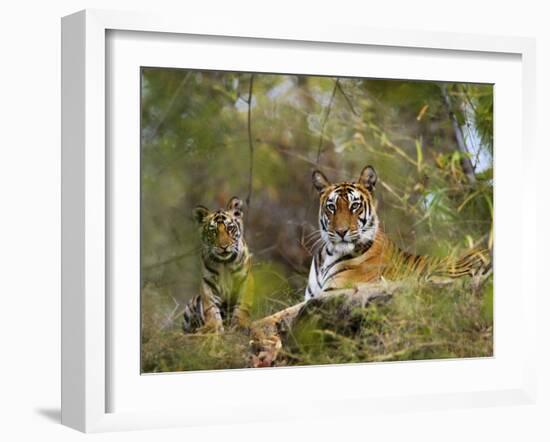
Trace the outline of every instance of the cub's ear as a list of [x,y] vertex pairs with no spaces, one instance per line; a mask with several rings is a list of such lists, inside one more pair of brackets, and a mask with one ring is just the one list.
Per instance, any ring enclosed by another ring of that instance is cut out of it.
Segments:
[[201,205],[199,205],[194,208],[192,212],[193,218],[198,224],[202,224],[204,220],[208,215],[209,214],[209,210],[205,207]]
[[375,187],[377,180],[377,174],[372,166],[368,165],[363,169],[359,178],[358,182],[366,187],[369,191],[373,191]]
[[312,174],[312,181],[315,188],[320,192],[322,192],[326,187],[330,186],[330,182],[322,172],[318,170],[314,170]]
[[232,211],[233,215],[236,217],[241,218],[243,215],[243,208],[244,204],[242,200],[234,195],[229,201],[227,205],[227,210]]

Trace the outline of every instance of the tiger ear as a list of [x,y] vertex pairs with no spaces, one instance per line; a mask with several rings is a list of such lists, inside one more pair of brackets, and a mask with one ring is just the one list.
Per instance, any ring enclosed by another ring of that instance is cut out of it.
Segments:
[[233,215],[236,217],[241,218],[243,215],[243,210],[242,210],[244,205],[243,201],[239,198],[235,196],[230,199],[230,200],[227,205],[227,210],[232,211]]
[[194,219],[198,224],[202,224],[204,220],[208,215],[209,214],[209,210],[205,207],[201,205],[200,205],[198,206],[197,206],[193,209],[192,214]]
[[362,171],[360,176],[358,182],[366,187],[369,191],[373,191],[375,187],[377,180],[377,175],[373,167],[368,164]]
[[330,186],[330,182],[322,172],[318,170],[314,170],[312,176],[312,181],[315,188],[320,192],[322,192],[326,187]]

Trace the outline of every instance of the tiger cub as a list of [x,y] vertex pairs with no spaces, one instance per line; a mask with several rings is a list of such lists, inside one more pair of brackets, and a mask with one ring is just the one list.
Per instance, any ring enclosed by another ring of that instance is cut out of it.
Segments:
[[198,295],[192,298],[184,307],[182,329],[187,333],[199,331],[220,333],[224,331],[224,325],[228,323],[232,326],[246,328],[248,324],[252,298],[252,282],[250,273],[251,263],[251,257],[243,235],[243,203],[238,197],[232,197],[226,208],[210,212],[205,206],[197,206],[193,211],[193,216],[199,227],[202,247],[201,260],[201,281]]
[[366,283],[382,279],[397,279],[412,275],[429,278],[438,276],[451,278],[477,274],[490,263],[488,257],[481,251],[473,252],[457,260],[411,255],[399,249],[384,233],[380,226],[374,203],[373,193],[377,180],[377,174],[372,166],[365,166],[357,182],[330,183],[323,173],[317,170],[313,172],[312,178],[314,186],[320,194],[319,225],[323,245],[313,258],[304,300],[314,298],[322,292],[352,287],[359,283]]

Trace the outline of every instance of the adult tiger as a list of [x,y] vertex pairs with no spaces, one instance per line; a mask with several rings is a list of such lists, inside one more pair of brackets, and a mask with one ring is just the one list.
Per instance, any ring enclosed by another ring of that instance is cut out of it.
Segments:
[[357,182],[343,182],[332,185],[322,172],[315,170],[312,177],[314,186],[320,194],[319,223],[323,245],[313,258],[305,295],[306,300],[313,298],[323,292],[352,287],[359,283],[365,283],[381,279],[397,279],[412,275],[430,278],[441,276],[454,278],[466,275],[472,275],[486,269],[489,261],[486,255],[480,251],[472,252],[456,260],[413,255],[400,250],[384,233],[380,227],[373,196],[373,191],[377,181],[377,174],[372,166],[365,166]]
[[243,236],[243,203],[238,197],[232,197],[226,208],[210,212],[205,206],[197,206],[193,211],[193,215],[199,226],[201,236],[202,250],[201,281],[198,295],[192,298],[184,307],[182,328],[186,333],[200,331],[224,332],[224,324],[229,323],[233,326],[245,327],[248,325],[250,309],[252,302],[252,281],[250,273],[251,257]]

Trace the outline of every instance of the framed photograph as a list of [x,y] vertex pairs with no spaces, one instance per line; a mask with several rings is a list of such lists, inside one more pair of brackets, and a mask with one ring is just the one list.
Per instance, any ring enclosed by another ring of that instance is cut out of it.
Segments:
[[[536,289],[528,257],[534,250],[534,186],[529,171],[535,158],[531,127],[534,104],[534,43],[528,39],[330,27],[290,29],[229,25],[105,11],[85,11],[63,18],[63,133],[62,422],[83,432],[237,422],[431,408],[480,406],[532,402],[535,392],[533,343]],[[523,210],[511,210],[511,200]]]
[[493,356],[492,218],[493,202],[493,84],[483,84],[277,74],[143,67],[141,71],[141,330],[141,373],[373,362]]

